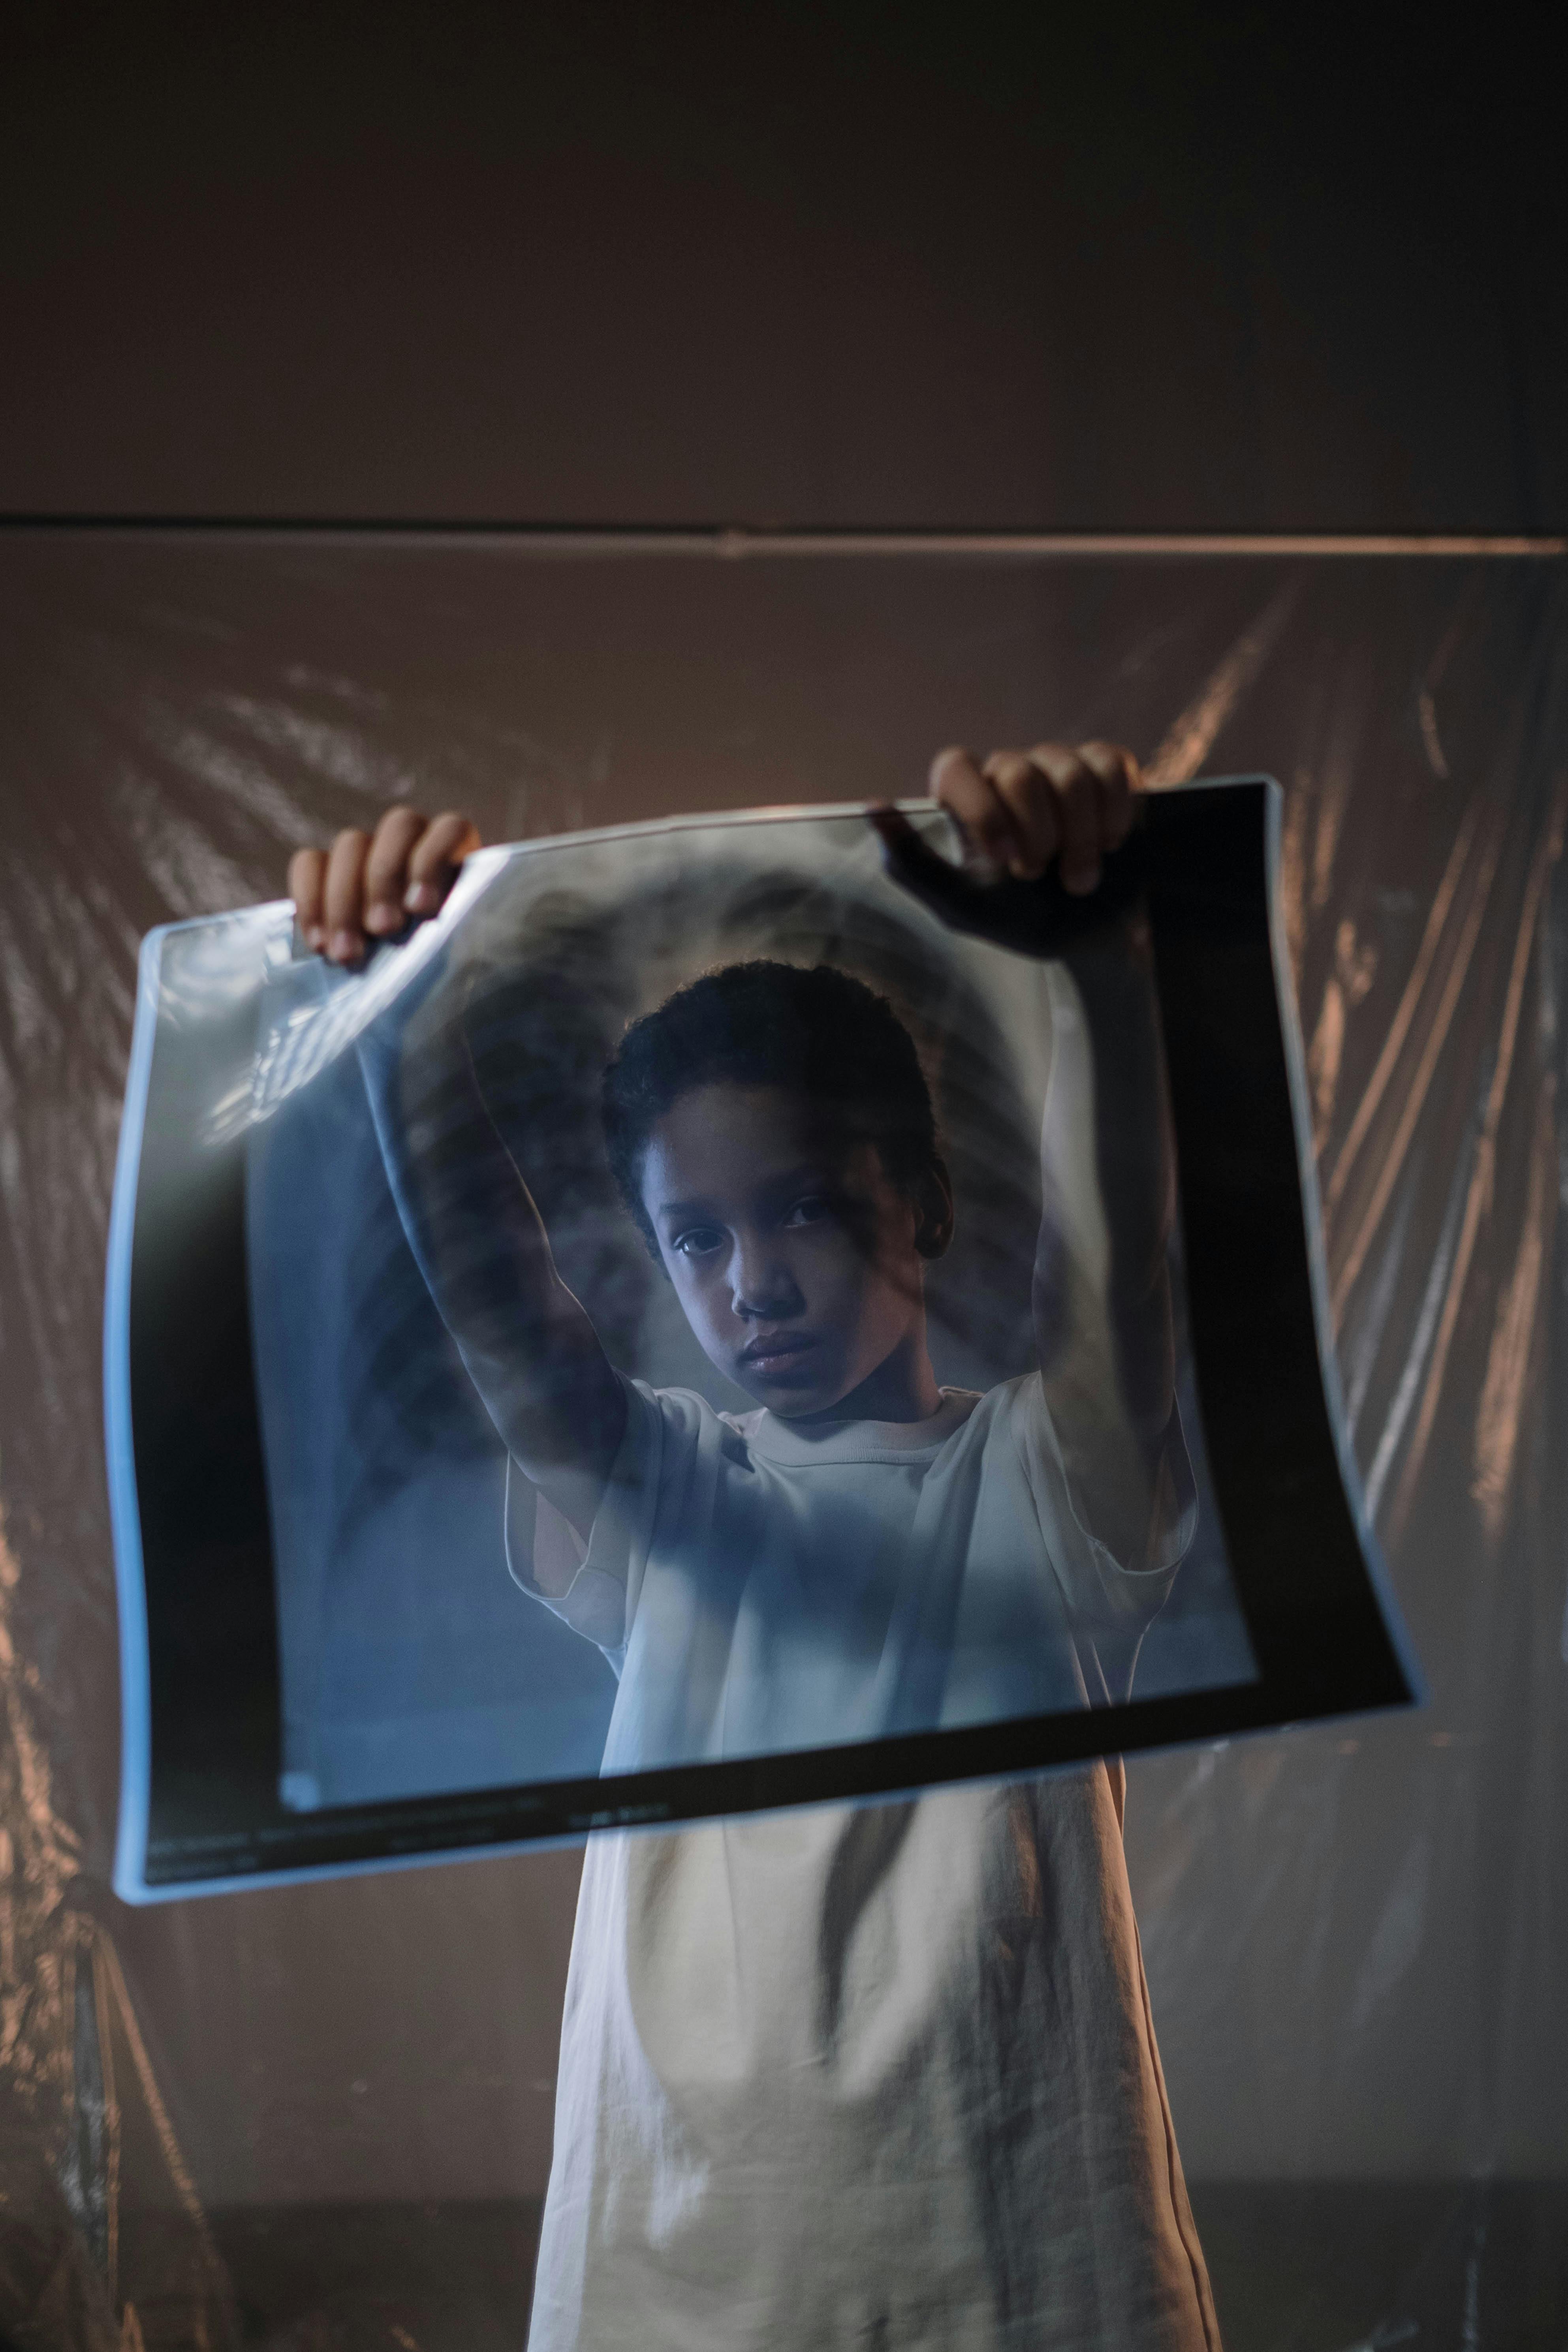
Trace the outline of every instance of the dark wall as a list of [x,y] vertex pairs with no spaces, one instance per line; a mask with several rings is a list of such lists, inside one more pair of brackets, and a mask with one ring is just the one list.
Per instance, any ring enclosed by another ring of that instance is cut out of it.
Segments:
[[607,5],[216,9],[142,4],[112,12],[14,11],[0,138],[7,359],[0,374],[0,509],[1116,527],[1561,530],[1568,523],[1568,324],[1562,298],[1568,219],[1546,9],[1517,26],[1508,14],[1379,11],[1346,31],[1319,12],[1233,6],[1152,10]]

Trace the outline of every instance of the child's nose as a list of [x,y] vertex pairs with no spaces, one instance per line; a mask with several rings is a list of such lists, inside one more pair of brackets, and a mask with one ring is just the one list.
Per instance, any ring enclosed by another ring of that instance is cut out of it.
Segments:
[[788,1266],[760,1240],[739,1239],[730,1270],[734,1313],[742,1318],[758,1320],[799,1312],[804,1301]]

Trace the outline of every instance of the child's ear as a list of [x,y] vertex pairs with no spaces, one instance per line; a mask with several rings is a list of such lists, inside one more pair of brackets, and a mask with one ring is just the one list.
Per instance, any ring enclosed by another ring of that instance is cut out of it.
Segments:
[[918,1254],[926,1260],[939,1259],[951,1245],[956,1223],[952,1182],[944,1161],[934,1159],[918,1181],[914,1195],[917,1211],[915,1246]]

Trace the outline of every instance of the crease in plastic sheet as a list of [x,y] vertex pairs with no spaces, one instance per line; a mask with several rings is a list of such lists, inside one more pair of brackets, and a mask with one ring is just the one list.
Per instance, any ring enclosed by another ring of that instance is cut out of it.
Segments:
[[[126,1918],[107,1895],[117,1747],[113,1604],[98,1422],[99,1288],[140,934],[269,893],[297,834],[369,821],[392,797],[474,808],[492,839],[687,807],[909,792],[936,741],[1119,734],[1175,773],[1216,712],[1195,763],[1271,769],[1286,781],[1281,898],[1305,1039],[1347,1411],[1395,1580],[1433,1683],[1430,1709],[1409,1726],[1312,1733],[1132,1768],[1128,1841],[1165,2071],[1228,2343],[1274,2347],[1526,2341],[1561,2304],[1568,2042],[1560,1982],[1568,1929],[1564,1392],[1563,1200],[1564,590],[1560,567],[1487,562],[1081,562],[931,570],[889,561],[816,572],[689,566],[694,586],[627,562],[618,581],[450,548],[304,551],[8,541],[3,556],[6,867],[0,891],[0,1491],[6,1506],[0,1938],[0,2335],[54,2347],[235,2341],[235,2305],[216,2258],[247,2263],[247,2341],[300,2315],[253,2254],[265,2215],[324,2210],[409,2216],[376,2243],[428,2246],[428,2267],[373,2292],[322,2255],[315,2309],[375,2344],[482,2344],[497,2325],[521,2335],[527,2279],[442,2261],[431,2200],[525,2212],[547,2158],[549,2056],[570,1902],[569,1875],[382,1880],[334,1889],[329,1944],[292,1896],[238,1928],[232,1905]],[[1289,585],[1287,615],[1233,694],[1223,666]],[[169,2147],[210,2222],[205,2242],[174,2180]]]

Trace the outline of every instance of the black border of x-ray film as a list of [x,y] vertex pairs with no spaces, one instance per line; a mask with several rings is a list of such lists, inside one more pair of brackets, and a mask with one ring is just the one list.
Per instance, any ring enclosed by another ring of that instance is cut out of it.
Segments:
[[[1151,924],[1178,1154],[1190,1338],[1213,1494],[1258,1674],[1233,1686],[812,1750],[294,1813],[279,1801],[282,1717],[273,1567],[246,1274],[244,1140],[193,1149],[209,1104],[202,1070],[165,1043],[144,990],[141,1067],[127,1101],[145,1084],[139,1133],[121,1145],[106,1339],[110,1475],[121,1588],[126,1729],[116,1888],[132,1901],[577,1838],[598,1828],[666,1823],[1032,1772],[1114,1752],[1205,1741],[1287,1724],[1410,1704],[1419,1680],[1364,1514],[1341,1412],[1330,1340],[1304,1077],[1275,895],[1279,787],[1252,777],[1150,795],[1141,805],[1139,877]],[[253,1052],[255,1004],[236,1005],[232,1040],[204,1021],[203,1038],[240,1069]]]

